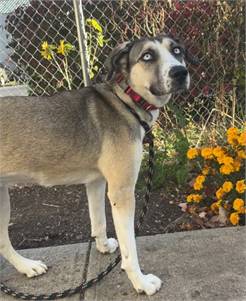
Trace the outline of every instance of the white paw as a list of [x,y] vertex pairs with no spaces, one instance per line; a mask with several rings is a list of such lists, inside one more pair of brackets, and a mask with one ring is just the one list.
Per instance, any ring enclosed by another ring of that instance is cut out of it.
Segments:
[[116,239],[112,238],[110,238],[103,242],[101,242],[98,240],[96,241],[96,245],[99,252],[104,253],[111,253],[115,252],[115,251],[118,247],[118,243]]
[[145,293],[148,295],[152,295],[156,293],[161,287],[162,282],[159,278],[154,275],[150,274],[146,275],[142,275],[142,278],[141,276],[140,281],[138,281],[133,284],[138,293]]
[[46,272],[48,268],[47,267],[42,261],[36,261],[25,258],[22,258],[21,261],[16,267],[19,272],[26,275],[29,278],[34,277],[42,274]]

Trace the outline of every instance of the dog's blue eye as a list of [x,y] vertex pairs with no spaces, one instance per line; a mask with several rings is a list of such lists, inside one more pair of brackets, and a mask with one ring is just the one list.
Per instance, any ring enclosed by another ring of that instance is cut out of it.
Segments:
[[150,53],[146,53],[142,56],[142,60],[147,61],[149,61],[153,59],[153,55]]
[[173,48],[173,52],[176,56],[177,55],[181,54],[181,49],[179,47],[175,47]]

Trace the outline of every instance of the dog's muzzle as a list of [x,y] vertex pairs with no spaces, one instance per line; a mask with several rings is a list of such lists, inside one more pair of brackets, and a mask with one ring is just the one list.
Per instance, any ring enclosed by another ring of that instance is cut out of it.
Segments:
[[187,69],[183,66],[175,66],[171,68],[169,72],[169,77],[171,78],[174,85],[181,86],[185,84],[187,79],[188,73]]
[[189,74],[187,69],[183,66],[175,66],[171,67],[168,73],[168,84],[166,89],[165,89],[163,84],[161,85],[158,83],[152,84],[149,89],[152,94],[156,96],[161,96],[177,92],[188,89],[189,85]]

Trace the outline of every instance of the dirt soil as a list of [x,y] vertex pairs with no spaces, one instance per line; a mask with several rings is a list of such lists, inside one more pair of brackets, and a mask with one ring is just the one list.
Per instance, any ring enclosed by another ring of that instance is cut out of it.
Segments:
[[[10,190],[11,206],[10,237],[13,244],[16,249],[32,248],[74,243],[89,241],[90,233],[90,224],[88,210],[88,205],[86,197],[85,189],[83,185],[75,185],[73,186],[59,186],[50,188],[46,188],[38,186],[26,187],[15,187]],[[151,235],[159,233],[163,233],[168,225],[182,215],[182,212],[177,205],[177,193],[175,196],[175,191],[167,193],[163,189],[152,193],[149,210],[139,235]],[[107,226],[108,235],[115,235],[114,228],[111,215],[109,201],[106,202]],[[137,205],[136,220],[140,210],[143,197],[143,193],[136,193]]]

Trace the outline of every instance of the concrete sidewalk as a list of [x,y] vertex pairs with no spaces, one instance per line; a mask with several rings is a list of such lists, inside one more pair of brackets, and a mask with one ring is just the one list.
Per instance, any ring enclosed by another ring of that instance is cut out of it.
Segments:
[[[137,239],[139,256],[142,268],[145,273],[154,273],[163,280],[163,285],[160,291],[152,297],[137,294],[128,280],[125,273],[120,270],[120,264],[97,285],[87,290],[83,296],[76,295],[62,300],[69,301],[85,300],[90,301],[158,301],[246,301],[246,241],[245,228],[229,228],[206,230],[142,237]],[[26,250],[20,253],[35,259],[42,259],[50,268],[47,274],[30,280],[18,273],[1,258],[1,282],[5,282],[9,286],[19,291],[37,294],[58,291],[77,286],[83,279],[83,273],[88,244],[75,244],[63,246]],[[104,268],[115,255],[102,255],[98,253],[93,245],[90,253],[86,279],[93,277]],[[4,301],[17,300],[1,293],[0,300]]]

